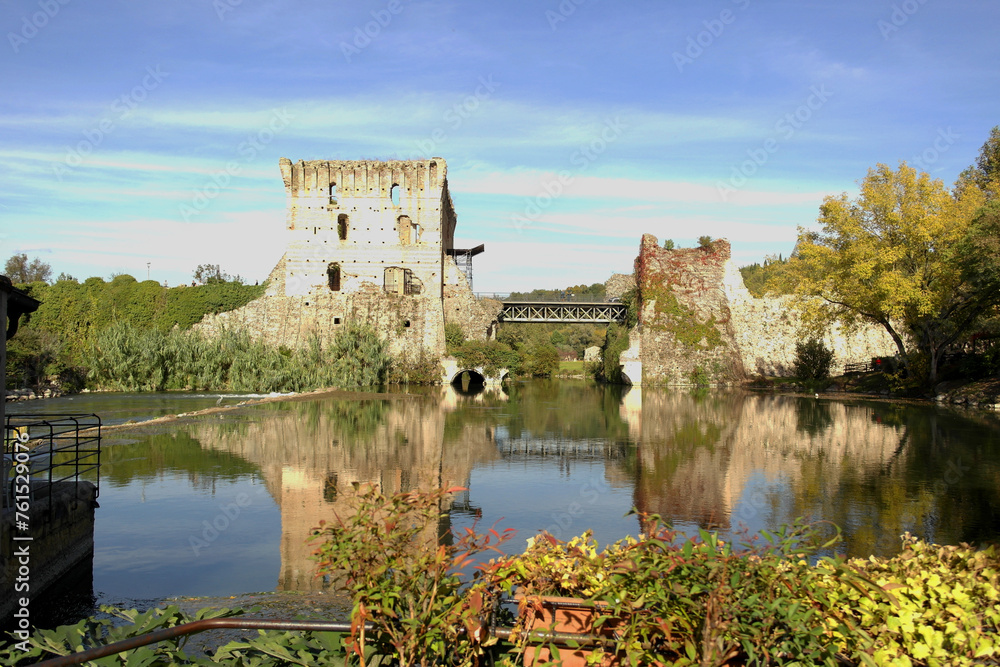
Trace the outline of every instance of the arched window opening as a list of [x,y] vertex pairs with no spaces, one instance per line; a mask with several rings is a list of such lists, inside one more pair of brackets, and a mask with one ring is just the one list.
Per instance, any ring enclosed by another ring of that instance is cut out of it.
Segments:
[[329,204],[334,205],[338,204],[337,184],[334,182],[332,182],[329,187]]
[[339,240],[347,240],[348,232],[348,216],[345,214],[339,214],[337,224],[338,236]]
[[341,269],[339,263],[334,262],[329,264],[327,269],[328,285],[331,291],[341,291]]
[[391,186],[390,195],[391,201],[393,206],[398,207],[400,204],[400,187],[398,184],[394,184]]

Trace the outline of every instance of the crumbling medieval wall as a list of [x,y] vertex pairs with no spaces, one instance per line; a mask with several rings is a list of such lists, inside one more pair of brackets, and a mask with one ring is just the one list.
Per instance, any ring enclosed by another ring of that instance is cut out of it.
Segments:
[[448,252],[452,250],[457,219],[447,185],[447,165],[442,158],[412,161],[301,161],[294,163],[283,157],[279,164],[287,196],[286,249],[271,273],[265,295],[240,309],[204,318],[196,327],[210,335],[225,327],[245,328],[269,344],[293,348],[305,345],[314,334],[327,343],[348,322],[372,326],[388,342],[391,355],[413,361],[425,356],[436,358],[444,354],[444,327],[446,307],[451,318],[459,314],[468,338],[486,338],[493,315],[475,300],[461,272]]
[[605,294],[608,299],[619,299],[628,291],[635,288],[635,278],[633,274],[616,274],[611,275],[605,283]]
[[[640,299],[639,328],[631,334],[639,341],[628,352],[637,353],[642,363],[643,383],[688,384],[697,376],[717,384],[741,380],[748,374],[787,376],[792,374],[796,344],[808,336],[803,327],[801,318],[788,297],[757,299],[748,292],[738,269],[731,259],[731,249],[727,240],[718,239],[706,247],[668,250],[659,247],[656,237],[644,234],[635,266]],[[834,371],[851,362],[866,361],[875,356],[892,356],[896,348],[883,329],[871,325],[850,332],[835,324],[821,337],[827,347],[834,351]]]
[[703,248],[669,250],[659,247],[656,237],[647,234],[642,237],[639,255],[635,262],[635,276],[640,298],[638,314],[643,383],[688,384],[697,379],[708,380],[714,383],[740,382],[745,375],[724,287],[725,266],[730,257],[730,247],[727,241],[719,240]]
[[488,340],[494,338],[498,317],[503,308],[502,302],[492,299],[480,299],[475,296],[469,287],[466,276],[449,256],[445,272],[444,299],[444,317],[446,323],[456,323],[461,327],[466,340]]
[[[733,319],[738,345],[747,373],[769,376],[788,376],[793,374],[796,344],[809,336],[805,331],[799,311],[791,303],[792,297],[755,298],[749,292],[735,263],[728,261],[724,285]],[[833,324],[819,337],[834,354],[831,372],[836,374],[848,363],[869,361],[873,357],[895,355],[898,349],[882,327],[873,325],[861,326],[854,330],[848,331],[838,324]]]

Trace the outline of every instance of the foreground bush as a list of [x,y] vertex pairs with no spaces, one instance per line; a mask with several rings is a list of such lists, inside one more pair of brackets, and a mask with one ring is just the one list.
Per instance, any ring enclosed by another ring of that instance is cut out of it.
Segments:
[[[523,650],[548,641],[519,632],[528,629],[516,624],[512,644],[499,643],[489,632],[490,623],[507,624],[501,595],[521,593],[520,612],[525,612],[540,595],[578,596],[600,613],[594,627],[615,625],[616,634],[590,658],[598,663],[613,656],[626,665],[995,665],[1000,657],[996,631],[1000,630],[1000,560],[995,549],[976,550],[967,545],[938,547],[904,535],[902,552],[894,558],[846,559],[826,555],[840,536],[834,528],[798,522],[773,534],[765,532],[741,545],[731,545],[709,531],[689,540],[652,515],[641,515],[643,534],[600,549],[589,533],[565,543],[543,533],[531,539],[525,552],[474,565],[475,555],[494,549],[510,534],[468,529],[442,540],[438,530],[449,500],[447,491],[415,492],[386,496],[375,488],[356,485],[352,512],[314,530],[320,573],[336,578],[354,599],[350,633],[261,633],[253,640],[228,644],[200,664],[252,665],[333,664],[452,665],[519,664]],[[135,626],[110,630],[106,621],[92,621],[31,636],[28,656],[12,645],[0,651],[0,659],[10,664],[22,657],[46,658],[180,621],[174,611],[124,615]],[[127,659],[127,664],[191,662],[181,645],[171,644],[155,649],[139,649]]]

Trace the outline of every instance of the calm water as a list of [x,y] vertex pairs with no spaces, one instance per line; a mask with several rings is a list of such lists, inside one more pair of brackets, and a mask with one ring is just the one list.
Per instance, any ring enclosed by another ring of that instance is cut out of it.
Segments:
[[[320,400],[266,404],[173,423],[169,428],[149,426],[106,437],[95,539],[94,590],[100,602],[200,595],[223,596],[255,591],[315,591],[323,585],[313,577],[307,537],[311,528],[346,506],[342,493],[353,481],[376,482],[391,491],[458,485],[468,488],[451,509],[451,524],[514,527],[519,534],[508,550],[521,551],[525,540],[543,528],[565,539],[591,528],[602,543],[639,531],[635,517],[624,517],[632,507],[662,515],[687,531],[705,525],[725,531],[776,527],[799,516],[830,520],[844,528],[844,551],[852,555],[894,554],[901,534],[907,530],[941,543],[994,541],[1000,533],[1000,427],[994,415],[964,415],[932,406],[730,393],[693,394],[667,390],[606,388],[580,382],[542,381],[512,385],[508,393],[461,398],[450,389],[364,400]],[[70,407],[51,402],[51,409],[95,412],[121,420],[215,405],[216,396],[90,396]],[[42,402],[17,406],[37,411]]]

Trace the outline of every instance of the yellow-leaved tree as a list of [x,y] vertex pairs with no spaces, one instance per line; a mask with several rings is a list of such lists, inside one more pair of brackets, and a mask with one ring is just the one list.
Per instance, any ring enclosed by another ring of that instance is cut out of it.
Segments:
[[[845,194],[827,197],[820,208],[819,231],[801,230],[793,260],[788,263],[786,276],[797,295],[819,297],[810,314],[821,321],[838,321],[849,326],[864,321],[882,326],[896,343],[902,363],[912,371],[919,370],[929,384],[936,383],[939,362],[946,348],[970,332],[984,315],[1000,304],[1000,258],[988,251],[995,245],[1000,217],[994,204],[983,206],[996,192],[996,181],[979,183],[964,177],[953,189],[902,162],[896,170],[882,163],[869,170],[855,199]],[[914,364],[918,358],[927,363]]]

